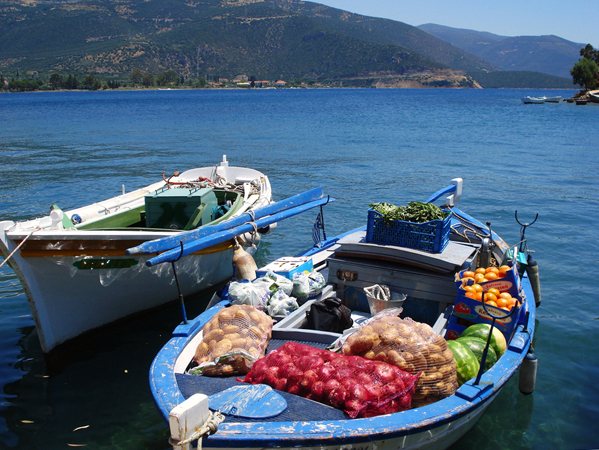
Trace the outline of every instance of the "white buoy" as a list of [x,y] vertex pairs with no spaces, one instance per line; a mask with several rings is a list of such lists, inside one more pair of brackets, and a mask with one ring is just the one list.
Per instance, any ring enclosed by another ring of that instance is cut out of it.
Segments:
[[236,244],[234,251],[233,260],[233,264],[236,268],[235,275],[238,280],[254,280],[256,277],[257,266],[253,258],[249,253],[245,251],[241,245]]
[[530,394],[535,390],[538,361],[537,357],[532,350],[529,350],[520,367],[519,380],[519,389],[521,393],[526,395]]

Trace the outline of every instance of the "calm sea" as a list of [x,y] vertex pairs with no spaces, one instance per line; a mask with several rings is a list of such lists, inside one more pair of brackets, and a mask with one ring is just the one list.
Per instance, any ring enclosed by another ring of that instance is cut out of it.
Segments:
[[[128,191],[159,179],[162,173],[218,163],[225,153],[231,164],[254,167],[269,175],[276,200],[319,186],[337,200],[324,209],[328,236],[365,223],[368,203],[386,201],[402,205],[412,200],[423,200],[457,176],[465,179],[462,209],[487,222],[513,246],[521,239],[514,212],[524,222],[531,222],[538,212],[538,221],[525,232],[540,267],[543,302],[538,312],[534,349],[540,360],[536,390],[530,397],[520,394],[514,377],[474,428],[453,449],[586,449],[599,447],[596,423],[599,418],[599,284],[598,280],[599,166],[599,105],[578,106],[570,104],[523,105],[520,96],[549,94],[570,97],[575,91],[461,90],[368,90],[290,90],[31,93],[0,95],[0,220],[29,218],[46,214],[53,203],[66,210],[120,194],[123,183]],[[0,268],[0,448],[61,449],[77,443],[91,449],[166,449],[168,432],[153,403],[148,384],[148,370],[152,360],[180,319],[178,307],[137,320],[86,345],[68,364],[52,368],[43,359],[24,292],[11,268]],[[275,232],[264,239],[258,263],[295,253],[311,244],[310,228],[315,212],[280,223]],[[200,313],[205,298],[189,300],[188,315]]]

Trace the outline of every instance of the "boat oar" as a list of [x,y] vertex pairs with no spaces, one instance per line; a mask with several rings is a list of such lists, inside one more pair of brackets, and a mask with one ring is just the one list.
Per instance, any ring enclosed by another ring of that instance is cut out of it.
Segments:
[[242,225],[248,222],[268,216],[319,199],[323,197],[322,186],[308,191],[245,213],[239,216],[219,223],[214,225],[209,225],[175,235],[157,239],[143,243],[138,246],[127,249],[125,253],[128,255],[158,253],[173,249],[178,248],[181,242],[186,243],[229,229]]
[[179,258],[228,240],[245,233],[250,232],[282,220],[302,213],[308,210],[325,204],[334,200],[328,197],[297,206],[257,220],[249,222],[237,227],[219,232],[193,241],[184,243],[182,249],[173,249],[166,251],[155,257],[150,259],[146,263],[147,266],[151,267],[161,263],[173,261]]

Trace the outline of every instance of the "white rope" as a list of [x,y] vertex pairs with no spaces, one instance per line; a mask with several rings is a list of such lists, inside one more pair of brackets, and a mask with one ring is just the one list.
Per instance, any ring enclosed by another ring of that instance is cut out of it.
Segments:
[[183,440],[177,441],[169,437],[169,444],[174,447],[179,446],[183,446],[192,442],[198,440],[197,450],[202,449],[201,442],[201,438],[216,433],[218,427],[225,419],[224,415],[218,411],[214,412],[211,412],[205,424],[195,432],[188,438]]
[[379,285],[377,284],[372,286],[364,288],[365,293],[369,296],[378,300],[390,301],[391,295],[389,287],[385,285]]
[[0,262],[0,268],[16,253],[25,242],[28,238],[32,236],[34,232],[39,231],[42,227],[38,226],[32,230],[19,244],[4,260],[1,264]]

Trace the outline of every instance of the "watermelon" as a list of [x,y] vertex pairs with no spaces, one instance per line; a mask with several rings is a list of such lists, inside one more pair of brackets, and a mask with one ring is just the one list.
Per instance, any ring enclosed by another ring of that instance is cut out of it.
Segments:
[[480,365],[474,353],[465,345],[455,340],[447,341],[448,348],[452,351],[456,365],[456,371],[458,382],[460,386],[470,379],[477,376]]
[[[467,336],[465,337],[459,337],[456,341],[467,346],[473,352],[476,357],[479,364],[481,363],[483,352],[487,342],[480,338],[471,336]],[[497,356],[492,346],[489,346],[485,362],[485,371],[489,369],[494,365],[497,360]]]
[[[482,339],[486,342],[488,337],[490,328],[491,328],[490,324],[482,323],[478,323],[470,326],[463,331],[460,337],[477,337]],[[491,345],[499,359],[507,349],[507,342],[502,332],[494,326],[491,341]]]

